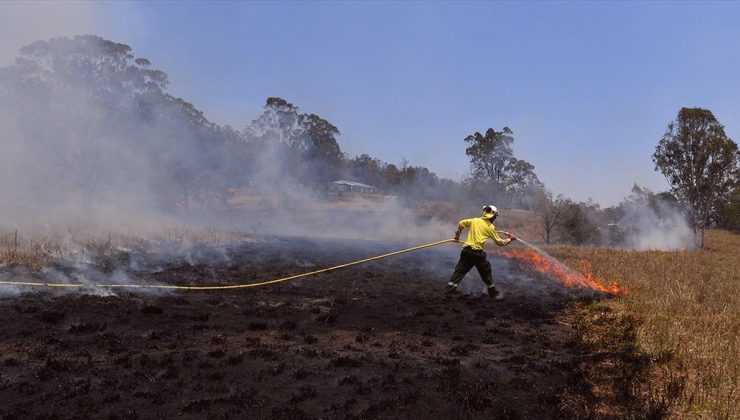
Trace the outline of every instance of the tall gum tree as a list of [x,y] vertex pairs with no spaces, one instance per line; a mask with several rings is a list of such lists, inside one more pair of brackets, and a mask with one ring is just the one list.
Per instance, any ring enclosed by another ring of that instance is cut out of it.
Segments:
[[726,135],[724,128],[710,110],[699,108],[681,108],[676,119],[669,124],[665,133],[659,142],[652,157],[656,167],[666,178],[677,198],[688,206],[697,245],[704,248],[704,232],[715,209],[728,198],[733,186],[737,184],[738,162],[740,157],[737,144]]
[[54,168],[54,179],[66,179],[79,191],[84,209],[89,209],[104,183],[116,178],[111,169],[121,147],[123,126],[131,126],[124,119],[135,98],[144,95],[156,94],[161,95],[168,82],[165,72],[149,68],[150,62],[142,57],[136,60],[129,45],[109,41],[94,35],[81,35],[70,38],[56,38],[46,41],[38,41],[20,49],[15,65],[3,72],[16,76],[3,82],[15,86],[16,94],[13,103],[27,102],[29,110],[25,116],[26,124],[21,131],[29,134],[29,145],[36,150],[40,159],[48,160],[48,166]]
[[542,186],[534,171],[534,166],[526,161],[517,159],[514,155],[512,145],[514,141],[513,132],[510,128],[504,127],[500,132],[490,128],[483,134],[477,132],[463,139],[468,146],[465,151],[466,155],[470,158],[472,174],[480,180],[485,180],[492,188],[493,198],[497,199],[507,197],[512,204],[525,204],[517,199],[533,193]]

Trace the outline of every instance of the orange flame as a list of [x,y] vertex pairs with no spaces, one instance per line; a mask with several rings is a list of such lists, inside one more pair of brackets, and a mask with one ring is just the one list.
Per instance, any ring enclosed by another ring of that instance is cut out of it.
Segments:
[[534,249],[526,248],[527,249],[507,250],[507,255],[532,269],[537,272],[553,276],[564,286],[570,288],[587,288],[598,291],[615,295],[627,294],[627,289],[620,286],[614,282],[610,282],[606,283],[598,279],[592,274],[590,261],[585,260],[581,261],[581,268],[584,274],[569,269],[557,261],[535,251]]

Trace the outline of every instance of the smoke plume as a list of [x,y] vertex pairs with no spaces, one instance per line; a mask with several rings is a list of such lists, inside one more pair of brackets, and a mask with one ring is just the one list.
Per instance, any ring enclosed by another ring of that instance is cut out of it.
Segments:
[[[42,265],[30,271],[5,270],[4,278],[32,277],[42,281],[84,284],[134,282],[140,276],[156,272],[157,267],[139,267],[157,254],[163,266],[170,262],[189,264],[230,264],[229,256],[217,246],[273,235],[389,240],[409,243],[451,236],[452,227],[430,218],[422,221],[393,197],[379,196],[336,201],[327,196],[327,185],[343,174],[338,165],[342,155],[335,138],[339,129],[314,114],[299,114],[296,108],[284,101],[276,101],[242,131],[211,123],[194,105],[167,93],[168,76],[128,46],[92,35],[36,41],[20,49],[14,64],[0,69],[0,173],[7,182],[0,183],[0,242],[16,263]],[[120,254],[131,258],[101,269],[101,261]],[[135,257],[146,252],[150,257]],[[204,242],[217,247],[203,247]]]
[[693,232],[687,220],[686,214],[675,199],[669,193],[654,194],[648,190],[635,185],[630,196],[621,204],[620,209],[622,215],[616,227],[617,233],[622,235],[624,247],[639,250],[676,250],[692,248],[694,243],[693,238]]

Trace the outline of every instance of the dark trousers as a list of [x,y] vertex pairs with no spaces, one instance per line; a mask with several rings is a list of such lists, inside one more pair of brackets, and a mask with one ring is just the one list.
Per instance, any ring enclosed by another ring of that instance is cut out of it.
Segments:
[[461,253],[460,258],[450,279],[448,286],[457,287],[467,273],[475,266],[481,278],[489,288],[493,287],[492,272],[491,266],[485,254],[482,250],[474,250],[469,247],[464,247]]

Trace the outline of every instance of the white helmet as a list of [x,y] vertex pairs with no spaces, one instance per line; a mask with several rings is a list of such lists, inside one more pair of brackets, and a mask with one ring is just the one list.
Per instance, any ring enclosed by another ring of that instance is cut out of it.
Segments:
[[492,205],[487,205],[482,208],[483,213],[483,217],[487,219],[491,219],[495,218],[498,214],[498,211],[496,206]]

